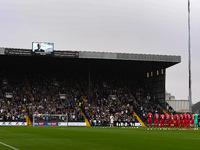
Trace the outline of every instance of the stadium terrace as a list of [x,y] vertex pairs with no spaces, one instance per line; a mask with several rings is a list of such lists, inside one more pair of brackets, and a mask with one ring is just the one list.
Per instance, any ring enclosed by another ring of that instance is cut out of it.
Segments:
[[166,69],[182,61],[180,56],[159,55],[139,54],[117,53],[95,52],[71,51],[63,51],[55,50],[51,52],[45,53],[45,51],[35,53],[30,49],[4,48],[0,48],[0,60],[1,64],[0,81],[0,125],[60,126],[110,126],[110,116],[113,115],[113,122],[114,126],[124,126],[128,127],[143,126],[147,125],[147,115],[149,112],[170,113],[174,111],[172,107],[167,104],[165,100],[165,87]]

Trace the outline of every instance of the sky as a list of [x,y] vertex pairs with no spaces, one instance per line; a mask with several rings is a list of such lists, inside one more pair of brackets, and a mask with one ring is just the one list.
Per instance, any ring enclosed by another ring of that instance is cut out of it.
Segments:
[[[167,69],[166,82],[166,90],[178,99],[188,99],[188,7],[187,0],[0,0],[0,47],[23,48],[32,48],[32,42],[53,42],[55,50],[67,50],[88,51],[109,52],[132,53],[151,54],[174,55],[181,55],[181,63]],[[192,74],[192,104],[200,101],[199,87],[200,83],[200,49],[200,0],[191,0],[191,42]]]

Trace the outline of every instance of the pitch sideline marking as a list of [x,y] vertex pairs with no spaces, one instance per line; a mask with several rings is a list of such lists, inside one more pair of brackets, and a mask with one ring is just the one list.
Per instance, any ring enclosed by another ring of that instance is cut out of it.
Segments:
[[16,148],[6,144],[2,142],[0,142],[0,144],[1,144],[10,148],[14,150],[20,150]]

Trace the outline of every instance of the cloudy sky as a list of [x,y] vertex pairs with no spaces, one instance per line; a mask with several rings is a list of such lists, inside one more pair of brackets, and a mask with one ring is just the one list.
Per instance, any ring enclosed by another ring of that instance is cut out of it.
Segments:
[[[188,45],[187,0],[0,0],[0,47],[27,48],[31,48],[32,41],[54,42],[56,50],[68,50],[91,51],[119,52],[130,53],[156,54],[173,55],[180,55],[183,61],[179,64],[167,69],[167,76],[166,87],[167,91],[175,95],[177,99],[187,99],[188,95]],[[199,87],[200,83],[200,27],[200,0],[191,0],[191,33],[192,55],[192,93],[193,103],[200,101]]]

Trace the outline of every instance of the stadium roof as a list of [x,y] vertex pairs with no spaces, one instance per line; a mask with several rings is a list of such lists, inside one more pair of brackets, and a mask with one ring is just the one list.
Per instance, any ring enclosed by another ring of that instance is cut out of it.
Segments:
[[[143,61],[154,61],[165,62],[169,62],[180,63],[181,61],[181,56],[165,55],[161,55],[147,54],[143,54],[125,53],[121,53],[105,52],[101,52],[83,51],[75,51],[79,53],[79,58],[99,59],[109,59],[122,60],[126,60]],[[0,48],[0,54],[4,55],[5,53],[5,49],[16,49],[18,48]],[[31,49],[18,49],[20,50],[30,50],[31,52]],[[73,51],[67,50],[67,52],[75,52]],[[54,50],[56,51],[60,51],[61,50]],[[66,50],[61,51],[63,52]]]
[[[69,58],[71,59],[76,58],[76,61],[84,59],[90,60],[90,63],[94,61],[96,62],[100,62],[102,65],[102,62],[107,62],[105,63],[112,62],[110,63],[118,62],[118,65],[124,65],[125,63],[133,66],[141,66],[143,63],[143,67],[147,68],[147,66],[151,66],[160,65],[165,68],[169,67],[181,62],[181,56],[165,55],[142,54],[125,53],[121,53],[101,52],[81,51],[59,50],[54,50],[54,52],[52,56],[51,54],[51,58],[55,58],[53,57],[60,58]],[[28,49],[8,48],[0,48],[0,55],[5,55],[24,56],[32,56],[32,49]],[[43,57],[43,56],[44,55],[40,56]]]
[[159,55],[145,54],[141,54],[125,53],[116,53],[100,52],[95,52],[83,51],[79,51],[79,58],[83,58],[98,59],[111,59],[122,60],[126,60],[143,61],[154,61],[165,62],[169,62],[180,63],[181,61],[181,56],[164,55]]

